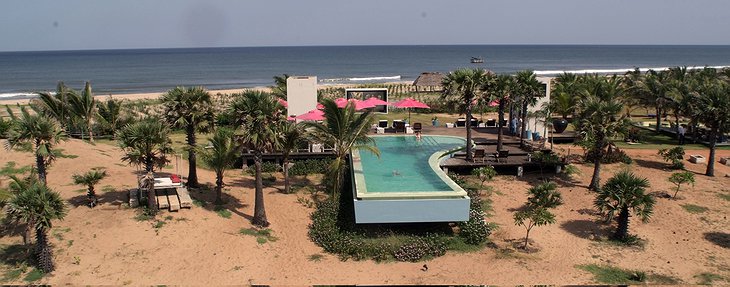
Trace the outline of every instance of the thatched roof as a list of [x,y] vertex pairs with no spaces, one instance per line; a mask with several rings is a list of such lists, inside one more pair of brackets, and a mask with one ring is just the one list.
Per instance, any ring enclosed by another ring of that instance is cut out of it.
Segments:
[[423,72],[413,83],[413,85],[419,87],[430,87],[441,86],[442,79],[444,78],[444,74],[437,72]]

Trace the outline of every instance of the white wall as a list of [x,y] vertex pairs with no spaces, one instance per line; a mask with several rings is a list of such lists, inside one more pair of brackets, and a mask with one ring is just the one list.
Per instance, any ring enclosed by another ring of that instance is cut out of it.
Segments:
[[300,115],[316,108],[317,102],[317,76],[290,76],[287,80],[287,92],[288,114],[289,116],[294,115]]
[[[548,77],[537,77],[538,81],[542,83],[546,84],[546,90],[545,97],[538,98],[536,105],[528,107],[528,113],[534,111],[542,109],[543,105],[547,105],[550,101],[551,82],[552,78]],[[528,124],[527,129],[533,132],[538,131],[541,137],[545,137],[545,127],[543,119],[528,118]],[[550,132],[549,127],[546,131]],[[537,128],[534,128],[536,124]]]

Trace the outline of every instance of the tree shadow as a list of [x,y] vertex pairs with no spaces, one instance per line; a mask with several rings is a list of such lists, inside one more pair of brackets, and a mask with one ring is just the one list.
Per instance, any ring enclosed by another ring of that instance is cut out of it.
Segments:
[[27,255],[27,251],[28,251],[26,246],[22,244],[13,244],[15,245],[10,245],[0,249],[0,262],[8,266],[16,266],[26,262],[29,258]]
[[25,231],[26,223],[18,223],[14,220],[8,217],[4,217],[0,222],[1,226],[0,227],[0,237],[11,236],[23,236]]
[[639,166],[646,168],[662,170],[671,170],[670,165],[667,164],[663,162],[645,160],[643,159],[633,159],[634,162]]
[[706,232],[708,233],[704,233],[704,235],[705,239],[723,248],[730,249],[730,235],[729,233],[717,232]]
[[198,201],[198,205],[206,210],[214,212],[218,211],[222,208],[226,209],[235,214],[252,221],[252,215],[249,215],[240,211],[240,209],[246,208],[250,205],[244,203],[224,190],[221,195],[222,205],[215,205],[215,188],[208,185],[202,185],[198,188],[190,189],[190,195],[194,202]]
[[[97,191],[97,205],[95,208],[105,205],[118,206],[122,205],[124,203],[128,203],[129,197],[129,188],[113,188],[106,186]],[[80,194],[69,199],[68,198],[68,202],[75,207],[88,206],[88,197],[86,191],[82,194]]]
[[562,229],[580,238],[592,240],[596,240],[610,236],[611,232],[611,227],[607,224],[600,222],[592,220],[572,220],[562,223],[560,226]]

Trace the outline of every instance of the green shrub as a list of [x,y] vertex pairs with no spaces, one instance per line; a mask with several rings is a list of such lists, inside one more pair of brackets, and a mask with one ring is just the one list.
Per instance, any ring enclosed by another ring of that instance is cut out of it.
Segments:
[[[633,161],[625,152],[615,147],[609,149],[601,160],[601,163],[606,164],[620,163],[631,164]],[[585,157],[586,162],[593,163],[595,156],[595,152],[588,152]]]
[[6,120],[1,116],[0,117],[0,139],[4,139],[7,138],[8,132],[10,130],[12,121]]
[[[262,162],[262,167],[261,165],[262,173],[272,173],[280,171],[281,167],[281,166],[274,162]],[[250,175],[255,175],[255,165],[247,166],[246,173]]]
[[331,159],[308,159],[302,160],[293,161],[293,166],[289,170],[289,174],[293,176],[299,176],[313,174],[324,174],[332,161]]
[[415,237],[409,240],[395,251],[393,255],[396,260],[407,262],[415,262],[432,257],[436,257],[444,255],[446,251],[446,243],[435,236],[431,236],[427,235],[422,237]]
[[682,161],[685,155],[685,151],[683,147],[678,146],[671,149],[662,149],[658,151],[658,154],[661,155],[666,162],[670,163],[670,167],[673,169],[684,169],[684,164]]

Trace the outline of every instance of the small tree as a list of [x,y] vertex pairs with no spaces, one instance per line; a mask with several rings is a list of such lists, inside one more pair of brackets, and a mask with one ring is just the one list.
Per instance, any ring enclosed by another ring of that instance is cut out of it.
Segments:
[[685,171],[681,172],[678,172],[674,173],[669,177],[669,181],[677,186],[673,198],[676,199],[677,194],[680,190],[681,185],[684,184],[690,184],[694,185],[695,181],[694,173],[693,173],[689,171]]
[[552,182],[548,182],[533,187],[528,190],[528,198],[525,208],[514,215],[515,225],[526,227],[526,235],[523,248],[526,250],[528,246],[529,236],[531,229],[536,226],[541,226],[555,223],[555,216],[547,209],[555,208],[563,204],[561,194],[556,189],[557,185]]
[[684,164],[682,160],[685,154],[684,148],[679,146],[670,149],[662,149],[658,151],[658,154],[662,156],[665,161],[671,164],[672,169],[684,169]]
[[74,174],[72,177],[74,184],[87,186],[88,190],[87,196],[89,201],[89,207],[94,208],[97,204],[97,197],[95,191],[95,185],[99,183],[102,179],[106,177],[107,175],[106,171],[102,169],[93,169],[83,174]]
[[648,179],[639,177],[628,171],[621,171],[607,181],[604,187],[600,188],[594,203],[597,208],[608,216],[608,220],[612,220],[618,212],[618,227],[613,236],[614,240],[625,241],[629,239],[628,226],[629,228],[630,210],[644,222],[648,221],[652,213],[655,202],[654,198],[644,192],[649,186]]
[[486,181],[490,181],[497,175],[496,171],[493,166],[486,166],[484,167],[477,168],[473,170],[472,170],[471,174],[477,176],[480,181],[480,190],[484,188],[484,184]]
[[222,128],[218,128],[212,138],[209,137],[210,147],[206,149],[200,154],[203,162],[204,163],[215,171],[216,175],[216,189],[215,187],[216,196],[215,205],[222,205],[222,190],[224,182],[224,176],[225,170],[233,166],[234,162],[237,160],[240,150],[240,146],[236,144],[233,131]]

